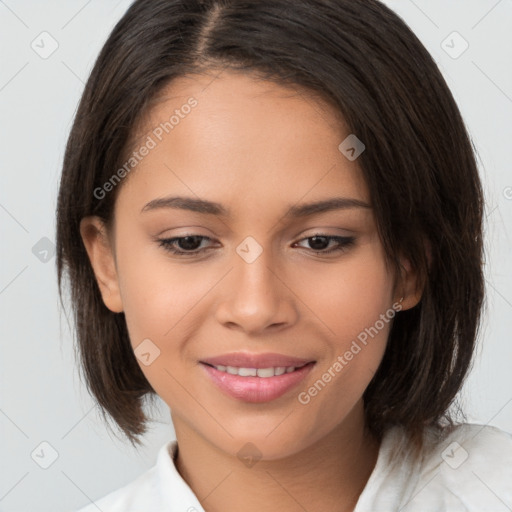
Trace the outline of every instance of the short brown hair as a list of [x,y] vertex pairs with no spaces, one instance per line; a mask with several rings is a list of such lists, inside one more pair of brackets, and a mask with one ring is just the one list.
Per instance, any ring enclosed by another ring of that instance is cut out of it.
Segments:
[[[319,94],[339,111],[351,131],[366,144],[366,151],[357,159],[368,186],[380,235],[389,263],[399,272],[399,255],[407,258],[420,277],[424,295],[416,307],[396,314],[381,365],[363,395],[368,426],[379,439],[390,425],[402,425],[414,440],[420,440],[425,426],[454,426],[449,409],[467,374],[473,355],[484,296],[482,227],[483,197],[473,147],[456,103],[433,58],[401,18],[376,0],[136,0],[111,32],[86,83],[66,148],[57,207],[57,270],[61,300],[65,270],[69,281],[81,363],[87,386],[97,400],[104,416],[108,413],[134,445],[148,428],[142,400],[156,395],[138,365],[129,341],[124,313],[113,313],[104,305],[78,229],[82,218],[96,214],[109,224],[120,185],[99,200],[94,193],[121,166],[135,128],[151,102],[175,77],[223,68],[258,74],[266,79]],[[430,248],[430,265],[424,247],[426,240]]]

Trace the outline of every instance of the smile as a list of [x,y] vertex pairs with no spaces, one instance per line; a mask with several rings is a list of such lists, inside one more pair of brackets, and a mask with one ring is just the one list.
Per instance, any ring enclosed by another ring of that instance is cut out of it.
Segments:
[[216,370],[233,375],[237,375],[243,377],[256,377],[267,378],[282,375],[286,373],[290,373],[303,366],[297,367],[293,366],[283,367],[285,366],[262,368],[254,368],[240,367],[217,365],[212,365]]
[[203,362],[200,366],[204,369],[207,377],[223,394],[240,401],[252,403],[262,403],[271,401],[293,391],[306,377],[315,365],[315,362],[306,363],[299,366],[283,366],[259,368],[247,367],[238,367],[223,365],[214,365]]

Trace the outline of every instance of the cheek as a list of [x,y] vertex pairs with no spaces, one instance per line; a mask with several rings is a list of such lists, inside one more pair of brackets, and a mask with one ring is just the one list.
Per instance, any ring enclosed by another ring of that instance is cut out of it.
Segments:
[[[136,346],[145,338],[159,340],[159,344],[171,336],[174,328],[194,307],[200,297],[206,293],[211,286],[206,279],[197,280],[197,268],[193,265],[181,264],[177,261],[166,257],[164,249],[158,247],[158,243],[146,240],[135,242],[133,237],[119,237],[118,254],[119,285],[127,324],[132,345]],[[215,281],[216,276],[211,276],[210,281]]]
[[386,267],[383,253],[378,243],[367,243],[356,252],[347,255],[347,257],[333,264],[316,265],[314,271],[304,270],[294,278],[294,290],[314,316],[316,321],[320,320],[326,329],[326,333],[341,351],[349,340],[355,339],[364,329],[373,325],[390,307],[392,303],[393,280]]
[[[180,409],[188,406],[175,397],[180,397],[184,394],[180,384],[186,381],[189,361],[184,352],[190,349],[189,345],[197,322],[193,322],[200,298],[205,295],[217,279],[217,275],[211,276],[205,275],[205,279],[198,279],[197,272],[193,265],[182,265],[172,262],[157,250],[149,248],[141,249],[132,246],[118,259],[119,279],[125,317],[130,341],[140,367],[145,376],[159,396]],[[143,355],[150,353],[149,358]]]
[[329,331],[328,338],[329,342],[315,376],[302,391],[298,401],[307,410],[312,413],[316,425],[333,426],[342,420],[347,411],[351,409],[361,397],[376,371],[382,359],[395,312],[392,308],[392,277],[388,272],[379,246],[369,244],[353,258],[347,258],[334,272],[326,270],[326,275],[315,274],[316,289],[313,281],[303,282],[304,289],[315,289],[317,293],[309,295],[310,299],[308,305],[318,316]]

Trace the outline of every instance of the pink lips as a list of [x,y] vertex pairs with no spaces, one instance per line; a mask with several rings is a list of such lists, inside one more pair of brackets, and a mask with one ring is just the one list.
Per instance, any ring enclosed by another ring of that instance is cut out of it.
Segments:
[[[234,398],[248,402],[259,403],[274,400],[299,384],[311,370],[316,362],[309,359],[303,359],[271,353],[261,354],[233,353],[201,360],[201,364],[210,379],[225,393]],[[273,367],[298,367],[295,371],[271,377],[259,377],[234,375],[218,370],[211,365],[261,369]]]

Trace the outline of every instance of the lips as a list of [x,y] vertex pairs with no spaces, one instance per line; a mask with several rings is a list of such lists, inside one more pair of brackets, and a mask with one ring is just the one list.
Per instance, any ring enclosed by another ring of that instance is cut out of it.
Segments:
[[[314,360],[298,358],[274,353],[259,354],[234,353],[205,359],[200,363],[210,381],[214,383],[224,394],[241,401],[256,403],[267,402],[280,397],[294,388],[305,379],[315,364]],[[272,369],[281,371],[275,373]]]

